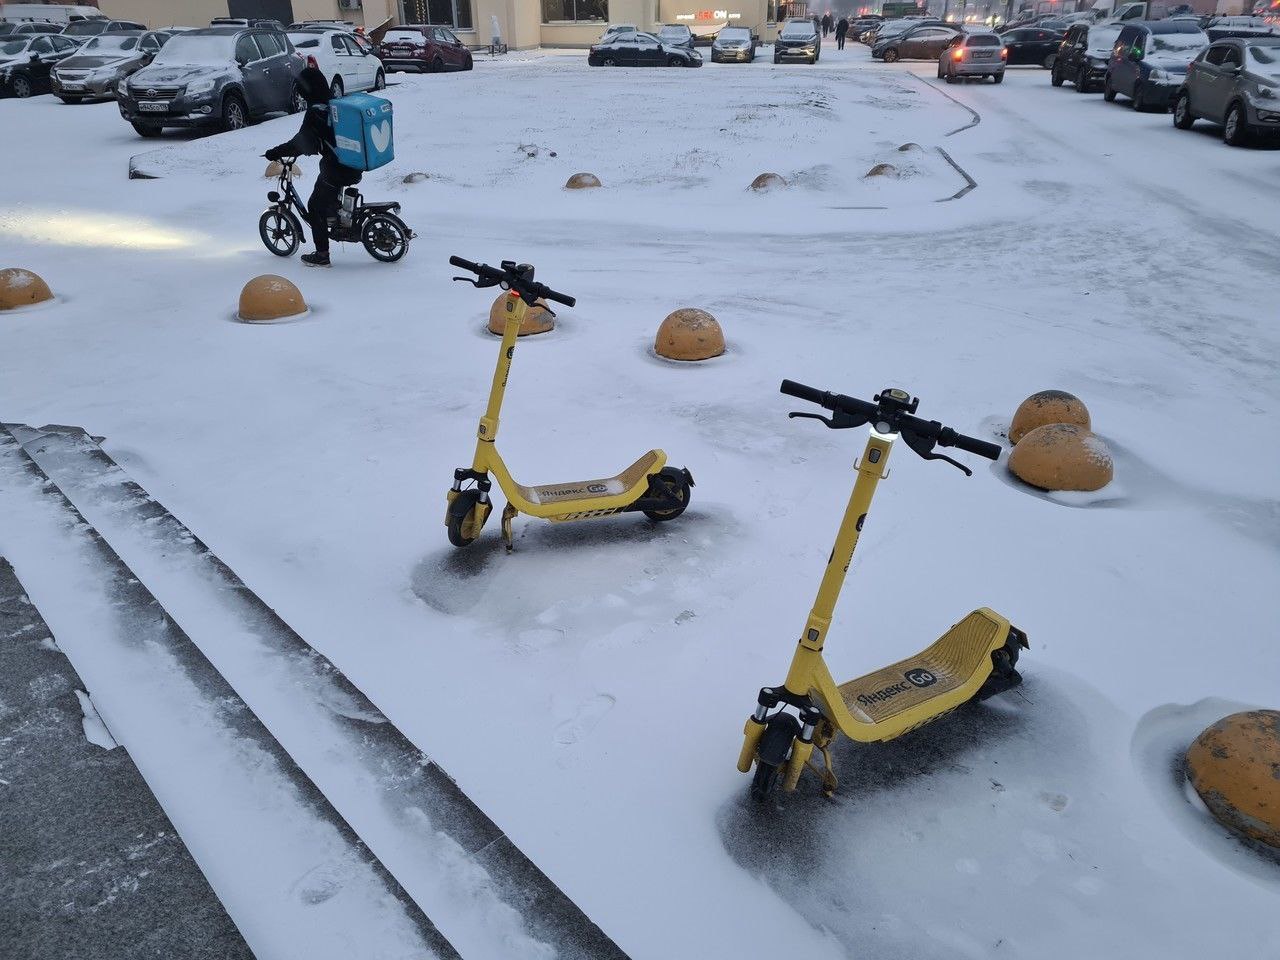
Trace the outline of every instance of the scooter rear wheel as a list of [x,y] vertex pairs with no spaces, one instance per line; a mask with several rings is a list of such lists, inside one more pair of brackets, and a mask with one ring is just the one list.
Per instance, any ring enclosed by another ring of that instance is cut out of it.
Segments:
[[682,514],[687,506],[692,492],[684,471],[673,467],[664,467],[656,478],[650,480],[650,495],[661,496],[672,496],[679,504],[668,509],[643,511],[649,519],[659,522],[674,519]]

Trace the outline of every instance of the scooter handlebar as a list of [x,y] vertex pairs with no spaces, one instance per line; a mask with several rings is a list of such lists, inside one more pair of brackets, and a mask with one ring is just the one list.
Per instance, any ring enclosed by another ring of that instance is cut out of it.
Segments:
[[960,434],[949,428],[944,427],[940,433],[938,440],[940,446],[952,446],[965,451],[994,461],[999,459],[1002,451],[1000,446],[994,443]]
[[449,258],[450,264],[475,274],[483,280],[490,281],[485,285],[503,284],[523,295],[533,298],[527,302],[541,298],[572,307],[576,305],[576,298],[554,290],[542,283],[528,279],[511,270],[494,268],[486,264],[479,264],[454,255]]

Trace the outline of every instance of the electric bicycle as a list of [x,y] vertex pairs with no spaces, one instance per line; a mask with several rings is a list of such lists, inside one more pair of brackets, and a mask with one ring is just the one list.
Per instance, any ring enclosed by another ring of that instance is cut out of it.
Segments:
[[[337,242],[360,242],[372,257],[382,262],[391,263],[399,261],[407,253],[409,242],[417,236],[399,217],[400,206],[398,202],[365,203],[361,192],[353,186],[343,189],[338,216],[329,220],[330,239]],[[266,194],[271,206],[260,215],[259,230],[262,241],[269,251],[280,257],[291,257],[306,239],[302,224],[308,217],[307,208],[293,185],[291,174],[297,158],[282,158],[278,189]]]
[[836,685],[822,657],[834,610],[879,481],[885,477],[889,454],[897,437],[924,460],[943,460],[971,476],[972,470],[950,457],[934,452],[934,446],[953,447],[996,461],[1001,453],[999,445],[963,435],[939,423],[915,417],[919,401],[900,389],[886,388],[868,402],[783,380],[780,391],[832,411],[831,417],[793,411],[789,417],[817,419],[833,430],[871,425],[862,459],[854,465],[858,474],[815,600],[782,686],[761,688],[754,713],[747,719],[737,769],[746,774],[756,765],[749,795],[761,803],[770,796],[780,778],[784,792],[794,791],[816,748],[822,758],[822,767],[813,766],[828,797],[838,787],[828,747],[838,732],[863,744],[889,740],[932,721],[967,702],[983,700],[1017,686],[1023,679],[1016,668],[1020,650],[1028,648],[1027,635],[986,606],[969,613],[924,651],[868,675]]
[[494,474],[507,501],[501,520],[502,536],[508,552],[513,549],[512,520],[520,513],[557,522],[587,520],[636,511],[659,523],[677,518],[687,507],[694,481],[687,469],[667,466],[667,455],[660,449],[651,450],[618,474],[609,478],[527,487],[514,480],[495,446],[500,413],[520,326],[528,308],[540,298],[573,307],[576,299],[534,280],[534,266],[502,260],[500,269],[451,256],[449,263],[477,276],[452,278],[482,288],[497,286],[510,292],[503,301],[504,328],[486,411],[479,423],[472,467],[455,469],[453,485],[448,492],[445,519],[449,541],[456,547],[467,547],[479,536],[492,509],[490,473]]

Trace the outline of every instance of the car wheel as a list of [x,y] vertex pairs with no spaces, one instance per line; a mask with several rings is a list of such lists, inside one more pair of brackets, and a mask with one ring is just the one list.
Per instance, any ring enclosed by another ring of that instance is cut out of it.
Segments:
[[1240,102],[1233,102],[1228,109],[1225,117],[1223,137],[1225,143],[1232,146],[1243,146],[1247,143],[1248,137],[1246,122]]
[[225,132],[242,129],[247,126],[247,111],[244,101],[238,93],[232,92],[224,96],[220,124],[221,130]]
[[949,70],[945,75],[945,82],[948,84],[952,84],[956,83],[958,79],[956,75]]
[[157,126],[143,124],[133,121],[132,125],[136,133],[143,138],[152,138],[159,137],[162,132],[162,128]]
[[899,58],[898,51],[894,48],[890,48],[884,51],[883,58],[884,62],[889,63],[896,62]]
[[305,111],[308,105],[307,101],[300,88],[295,84],[289,103],[289,113],[294,114]]
[[667,65],[673,67],[678,67],[683,65],[683,61],[678,57],[673,56],[668,58]]
[[1188,130],[1192,128],[1195,119],[1190,109],[1189,93],[1185,90],[1180,92],[1175,102],[1173,114],[1173,123],[1176,128],[1183,130]]
[[473,59],[469,53],[465,58],[462,68],[465,71],[469,71],[473,69]]
[[343,81],[340,75],[335,75],[331,83],[330,92],[331,98],[336,99],[342,97],[345,91]]
[[612,67],[616,66],[616,62],[614,58],[610,57],[605,57],[603,60],[603,65],[607,67]]
[[383,70],[379,69],[375,75],[374,90],[380,91],[386,89],[386,78]]
[[1051,85],[1054,87],[1061,87],[1063,84],[1065,79],[1057,68],[1056,63],[1052,70],[1051,79]]
[[16,75],[11,81],[11,88],[13,95],[17,98],[29,98],[33,93],[33,87],[29,78],[21,75]]
[[996,85],[1002,83],[1004,76],[1004,72],[999,72],[993,75],[993,81]]
[[1052,70],[1056,61],[1056,54],[1048,54],[1042,62],[1042,67],[1045,69]]
[[1107,74],[1104,80],[1103,96],[1105,101],[1109,103],[1115,101],[1116,97],[1116,92],[1111,82],[1110,74]]
[[1076,91],[1079,93],[1089,93],[1089,86],[1087,76],[1087,69],[1081,68],[1076,75],[1075,84]]

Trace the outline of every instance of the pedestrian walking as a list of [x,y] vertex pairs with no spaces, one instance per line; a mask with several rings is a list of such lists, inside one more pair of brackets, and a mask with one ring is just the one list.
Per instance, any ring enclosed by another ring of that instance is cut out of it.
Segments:
[[836,25],[835,31],[837,44],[837,49],[844,50],[845,42],[849,27],[849,23],[848,19],[842,16]]
[[832,31],[833,23],[831,14],[829,12],[824,14],[821,20],[821,27],[823,36],[826,37]]

